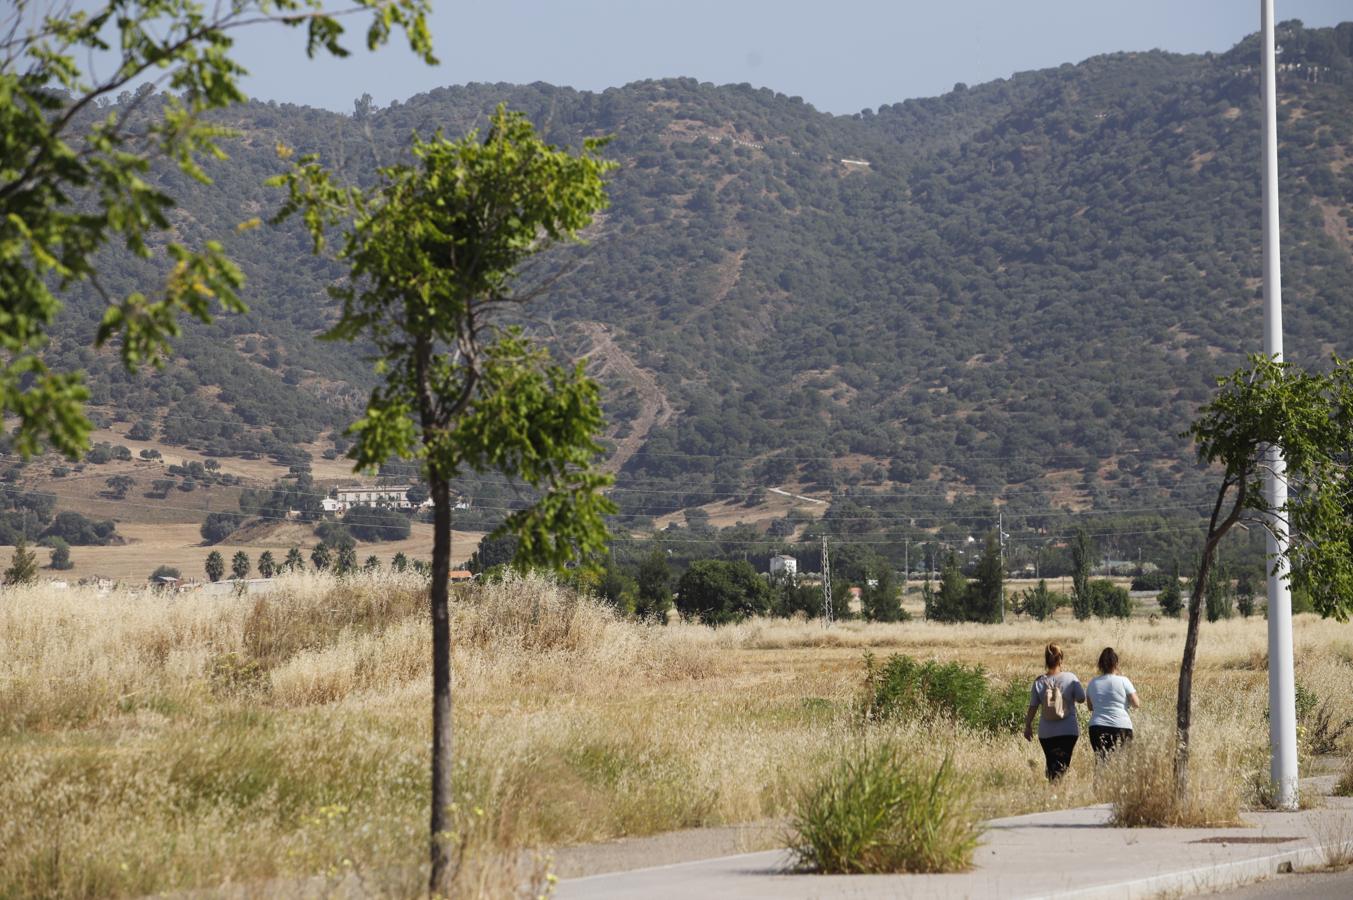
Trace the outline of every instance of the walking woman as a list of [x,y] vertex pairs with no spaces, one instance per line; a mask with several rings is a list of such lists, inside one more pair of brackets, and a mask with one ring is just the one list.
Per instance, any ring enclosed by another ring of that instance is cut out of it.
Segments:
[[1089,734],[1092,747],[1099,761],[1103,763],[1110,751],[1130,741],[1133,736],[1133,725],[1127,709],[1140,709],[1140,702],[1133,683],[1119,672],[1119,657],[1112,647],[1106,647],[1099,656],[1098,665],[1100,675],[1091,680],[1087,689],[1087,704],[1092,713],[1089,723]]
[[1079,733],[1074,704],[1087,701],[1085,691],[1076,674],[1062,671],[1063,651],[1056,643],[1049,643],[1045,649],[1046,672],[1034,680],[1026,716],[1024,734],[1026,741],[1031,741],[1033,736],[1032,725],[1035,713],[1039,714],[1038,737],[1045,756],[1047,779],[1052,781],[1060,777],[1068,769]]

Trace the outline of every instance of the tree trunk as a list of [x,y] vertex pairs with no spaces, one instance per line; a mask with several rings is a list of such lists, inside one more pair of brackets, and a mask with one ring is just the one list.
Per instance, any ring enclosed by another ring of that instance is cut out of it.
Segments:
[[1191,722],[1191,688],[1200,626],[1203,585],[1211,565],[1212,545],[1210,539],[1190,594],[1186,640],[1179,677],[1177,697],[1177,736],[1174,763],[1175,786],[1178,798],[1182,801],[1187,794],[1190,726]]
[[[1217,547],[1222,539],[1239,519],[1246,502],[1248,483],[1248,468],[1243,467],[1234,475],[1228,474],[1219,491],[1209,522],[1209,527],[1198,571],[1190,593],[1185,649],[1181,663],[1177,697],[1177,738],[1174,765],[1176,796],[1181,802],[1187,797],[1188,783],[1189,743],[1191,720],[1191,690],[1205,586]],[[1224,519],[1218,520],[1231,485],[1237,486],[1237,497],[1230,511]]]
[[449,615],[449,576],[451,557],[451,507],[449,483],[429,466],[429,491],[434,504],[434,541],[432,558],[430,600],[432,625],[433,680],[430,843],[430,859],[429,894],[447,897],[450,857],[448,817],[452,800],[453,744],[451,646]]

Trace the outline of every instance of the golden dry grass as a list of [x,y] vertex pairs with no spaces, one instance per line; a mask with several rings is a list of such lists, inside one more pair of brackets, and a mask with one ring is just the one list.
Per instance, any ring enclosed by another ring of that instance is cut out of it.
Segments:
[[[386,574],[347,579],[289,576],[267,597],[211,597],[120,590],[108,596],[38,587],[0,593],[0,844],[0,896],[135,896],[173,889],[275,879],[360,877],[368,892],[402,896],[417,890],[426,823],[429,663],[425,588],[417,579]],[[1032,679],[1048,639],[1067,647],[1068,667],[1086,679],[1101,646],[1116,646],[1146,705],[1136,720],[1143,744],[1169,734],[1182,625],[1176,622],[1013,622],[1004,626],[878,625],[761,621],[715,630],[693,625],[641,626],[551,583],[535,578],[463,590],[454,603],[458,825],[470,837],[463,895],[502,893],[501,861],[515,850],[786,816],[800,792],[863,735],[856,711],[864,650],[983,664],[998,681]],[[1204,626],[1195,693],[1196,766],[1238,790],[1266,766],[1264,622],[1236,620]],[[1108,800],[1085,747],[1079,747],[1071,774],[1053,787],[1044,783],[1040,750],[1014,735],[984,735],[947,722],[910,722],[870,725],[870,737],[928,757],[944,749],[976,791],[981,815],[1010,814]],[[1299,679],[1353,715],[1347,680],[1353,669],[1353,628],[1302,616],[1296,622]]]

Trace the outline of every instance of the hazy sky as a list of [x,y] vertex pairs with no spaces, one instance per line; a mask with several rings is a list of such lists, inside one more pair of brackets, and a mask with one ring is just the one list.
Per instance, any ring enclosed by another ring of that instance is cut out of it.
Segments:
[[[840,114],[946,91],[959,81],[971,84],[1119,50],[1222,51],[1258,27],[1259,0],[832,0],[810,3],[796,0],[434,0],[433,32],[441,66],[426,68],[399,46],[370,56],[364,50],[341,62],[305,61],[300,33],[268,28],[239,36],[240,59],[252,73],[245,86],[251,96],[351,111],[353,99],[368,91],[380,105],[440,86],[470,82],[547,82],[596,91],[649,77],[688,76],[720,84],[746,82],[802,97],[820,109]],[[1277,0],[1277,19],[1301,18],[1308,26],[1328,26],[1353,17],[1351,0]]]

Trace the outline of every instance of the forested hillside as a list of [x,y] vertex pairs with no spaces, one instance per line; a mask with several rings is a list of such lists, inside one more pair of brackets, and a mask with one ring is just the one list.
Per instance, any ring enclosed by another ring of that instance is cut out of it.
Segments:
[[[267,227],[236,233],[236,223],[274,211],[281,199],[262,182],[281,168],[276,145],[318,154],[357,181],[400,155],[412,132],[462,134],[500,102],[525,112],[557,144],[612,134],[612,205],[584,248],[567,251],[579,265],[540,307],[561,353],[596,352],[622,464],[617,494],[630,527],[649,516],[723,499],[756,503],[770,487],[830,497],[834,531],[880,541],[946,522],[971,532],[990,523],[994,499],[1030,527],[1051,525],[1057,508],[1192,517],[1203,481],[1180,434],[1217,376],[1260,347],[1259,95],[1256,45],[1252,39],[1223,54],[1120,53],[850,116],[830,116],[772,90],[665,79],[590,94],[546,85],[473,85],[437,90],[379,110],[359,99],[352,115],[262,102],[233,109],[223,123],[239,131],[228,161],[210,164],[211,186],[163,175],[181,201],[180,237],[223,237],[247,275],[248,314],[185,329],[179,358],[162,373],[130,380],[109,356],[86,350],[103,302],[94,294],[75,296],[50,354],[56,366],[88,369],[102,415],[141,423],[164,441],[224,455],[259,454],[301,460],[300,446],[346,448],[336,433],[364,399],[369,364],[350,349],[315,340],[335,310],[324,289],[340,272],[313,257],[298,229]],[[1286,332],[1289,357],[1309,365],[1353,347],[1353,23],[1319,31],[1284,24],[1280,112]],[[155,273],[111,257],[103,289],[130,291]]]

